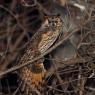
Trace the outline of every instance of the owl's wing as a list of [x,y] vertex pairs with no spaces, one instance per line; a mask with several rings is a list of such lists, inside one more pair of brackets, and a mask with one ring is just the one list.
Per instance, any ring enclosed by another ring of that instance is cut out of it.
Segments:
[[[27,46],[27,47],[23,56],[22,56],[20,61],[19,64],[25,64],[25,63],[30,61],[34,58],[45,52],[45,51],[51,47],[58,37],[60,32],[58,31],[60,30],[52,31],[51,31],[47,29],[45,30],[44,28],[42,31],[38,31],[36,34],[35,33],[33,37]],[[40,60],[39,60],[35,63],[37,64],[33,64],[32,67],[28,67],[32,65],[30,65],[21,69],[20,70],[20,76],[21,78],[24,82],[25,83],[31,88],[41,89],[39,88],[41,87],[44,80],[45,74],[46,76],[46,71],[43,64],[43,59]]]

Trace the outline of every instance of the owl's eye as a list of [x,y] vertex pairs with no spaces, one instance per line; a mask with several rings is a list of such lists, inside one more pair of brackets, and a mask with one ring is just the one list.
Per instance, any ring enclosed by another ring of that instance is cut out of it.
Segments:
[[51,20],[48,20],[49,25],[51,22]]
[[58,23],[58,21],[55,21],[55,23]]

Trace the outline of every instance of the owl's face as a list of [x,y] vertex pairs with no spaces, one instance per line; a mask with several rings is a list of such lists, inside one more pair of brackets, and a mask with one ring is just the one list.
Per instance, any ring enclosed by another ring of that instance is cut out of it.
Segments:
[[62,21],[60,17],[61,16],[49,16],[51,17],[46,17],[45,24],[46,27],[53,28],[57,29],[58,28],[62,27]]

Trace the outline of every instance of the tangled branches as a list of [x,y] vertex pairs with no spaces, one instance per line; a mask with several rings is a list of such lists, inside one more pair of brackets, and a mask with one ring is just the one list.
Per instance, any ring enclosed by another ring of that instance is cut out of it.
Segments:
[[[90,0],[81,1],[83,0],[76,0],[76,2],[72,0],[57,0],[33,0],[19,0],[21,1],[15,0],[1,0],[0,3],[0,89],[1,95],[6,94],[12,94],[18,90],[16,89],[20,89],[18,86],[18,79],[20,82],[17,72],[20,69],[38,60],[43,57],[45,57],[45,60],[44,65],[48,73],[45,79],[45,81],[43,89],[43,95],[94,95],[95,91],[95,87],[93,86],[95,79],[94,81],[95,75],[95,9],[94,11],[95,6],[95,2],[94,0],[88,1]],[[44,54],[42,54],[36,58],[24,64],[18,65],[17,64],[23,54],[23,52],[33,36],[38,30],[41,26],[45,19],[45,16],[50,16],[54,14],[60,14],[63,21],[63,29],[64,33],[62,33],[58,39],[51,48],[47,50]],[[12,77],[16,78],[15,79],[14,83],[11,83]],[[93,79],[93,83],[91,82]],[[4,83],[5,80],[5,85]]]

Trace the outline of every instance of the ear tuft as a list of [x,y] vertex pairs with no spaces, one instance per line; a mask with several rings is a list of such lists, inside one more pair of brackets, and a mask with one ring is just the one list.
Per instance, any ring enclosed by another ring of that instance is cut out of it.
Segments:
[[48,18],[50,17],[46,15],[46,16],[43,17]]

